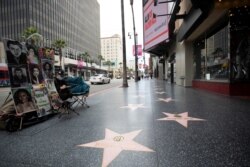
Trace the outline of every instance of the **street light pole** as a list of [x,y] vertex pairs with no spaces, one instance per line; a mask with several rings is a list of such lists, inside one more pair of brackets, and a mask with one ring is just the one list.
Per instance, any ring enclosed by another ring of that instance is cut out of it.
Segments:
[[126,45],[125,34],[125,30],[124,15],[124,2],[125,1],[121,0],[121,9],[122,25],[122,35],[123,51],[123,85],[121,86],[126,87],[128,87],[127,76],[127,72],[126,57]]
[[133,7],[133,0],[130,0],[131,9],[132,9],[133,24],[134,38],[134,48],[135,46],[134,50],[135,62],[135,82],[139,81],[138,80],[138,66],[137,51],[137,38],[136,40],[137,36],[135,26],[134,10]]

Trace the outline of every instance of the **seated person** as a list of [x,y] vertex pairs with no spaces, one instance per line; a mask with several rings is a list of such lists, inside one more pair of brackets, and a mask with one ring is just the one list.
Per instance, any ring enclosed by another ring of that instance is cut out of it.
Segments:
[[80,77],[69,77],[65,78],[66,83],[71,86],[70,87],[70,89],[69,87],[71,93],[76,94],[85,94],[89,92],[89,90],[90,86],[84,82],[84,80]]
[[62,100],[67,100],[68,98],[72,98],[72,95],[69,89],[69,87],[64,79],[64,72],[65,71],[61,70],[56,74],[55,82],[54,80],[55,84],[55,86],[59,95]]

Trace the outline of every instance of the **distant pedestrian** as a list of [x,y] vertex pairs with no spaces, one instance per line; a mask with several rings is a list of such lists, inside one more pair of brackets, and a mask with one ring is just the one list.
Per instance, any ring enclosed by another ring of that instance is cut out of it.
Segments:
[[151,72],[150,74],[150,78],[152,79],[153,78],[153,74]]

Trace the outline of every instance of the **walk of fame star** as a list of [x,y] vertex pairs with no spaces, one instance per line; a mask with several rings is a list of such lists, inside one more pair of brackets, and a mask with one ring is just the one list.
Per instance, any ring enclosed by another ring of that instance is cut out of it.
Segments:
[[185,127],[187,128],[188,126],[188,121],[206,121],[203,119],[195,118],[191,117],[188,117],[188,112],[186,112],[179,114],[173,114],[164,112],[162,113],[168,117],[163,118],[159,119],[156,120],[167,121],[175,121],[179,123]]
[[128,104],[128,106],[119,107],[122,108],[128,108],[132,110],[133,111],[139,108],[147,108],[143,105],[145,104]]
[[158,101],[163,101],[167,103],[175,100],[171,99],[173,98],[169,98],[163,99],[165,98],[158,98]]
[[143,95],[134,95],[135,98],[145,98],[145,96]]
[[165,94],[167,92],[162,91],[160,92],[154,92],[157,94]]
[[141,132],[141,130],[133,131],[128,133],[122,134],[120,134],[110,130],[111,129],[106,129],[105,132],[105,139],[85,144],[78,145],[78,146],[83,147],[103,148],[104,150],[102,163],[102,167],[106,167],[124,150],[139,151],[150,152],[154,152],[154,151],[132,140]]

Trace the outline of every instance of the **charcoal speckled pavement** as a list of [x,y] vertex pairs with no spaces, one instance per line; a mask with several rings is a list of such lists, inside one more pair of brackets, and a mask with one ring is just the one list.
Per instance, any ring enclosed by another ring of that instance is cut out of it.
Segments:
[[107,166],[112,167],[243,167],[250,166],[250,100],[226,96],[191,88],[186,88],[179,86],[170,84],[165,81],[157,80],[142,80],[136,83],[130,83],[128,88],[117,87],[91,95],[87,99],[90,108],[78,106],[76,109],[81,115],[72,114],[66,115],[59,119],[57,116],[35,125],[28,127],[16,132],[11,133],[4,131],[0,131],[0,167],[103,167]]

